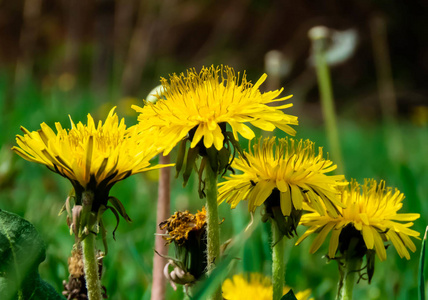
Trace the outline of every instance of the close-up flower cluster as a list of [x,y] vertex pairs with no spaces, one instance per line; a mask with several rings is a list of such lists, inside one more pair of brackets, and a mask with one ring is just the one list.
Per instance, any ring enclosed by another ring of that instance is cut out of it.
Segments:
[[[405,196],[396,188],[388,187],[384,180],[366,179],[363,184],[354,179],[347,181],[338,149],[331,143],[332,155],[309,139],[286,137],[300,133],[293,126],[298,125],[297,117],[283,112],[293,105],[282,103],[292,96],[281,97],[282,89],[264,92],[261,86],[268,76],[263,74],[254,84],[248,80],[246,72],[235,72],[233,68],[221,65],[187,70],[187,73],[173,74],[160,80],[161,85],[150,94],[151,100],[131,107],[139,114],[135,125],[127,127],[124,119],[119,120],[115,107],[110,110],[105,121],[95,122],[91,114],[87,114],[87,124],[71,122],[70,129],[63,128],[59,122],[55,123],[56,134],[45,122],[37,132],[21,128],[25,135],[17,135],[13,151],[26,160],[40,164],[71,181],[72,188],[61,210],[67,212],[66,224],[74,239],[72,256],[69,260],[69,281],[64,281],[62,294],[71,299],[99,300],[107,297],[111,287],[102,286],[103,276],[103,263],[108,257],[107,216],[103,217],[105,211],[111,211],[116,221],[113,237],[118,229],[120,215],[130,224],[129,211],[138,217],[142,214],[156,215],[157,229],[147,227],[135,229],[135,236],[156,230],[153,262],[152,299],[165,299],[167,280],[176,294],[181,292],[177,286],[183,286],[182,296],[186,299],[238,300],[243,299],[309,299],[321,295],[320,288],[300,279],[308,278],[308,252],[300,251],[288,260],[292,246],[303,247],[305,239],[312,239],[309,253],[323,252],[324,262],[337,261],[337,299],[352,299],[355,283],[366,279],[371,285],[375,278],[375,260],[386,261],[388,249],[394,248],[400,258],[411,259],[411,252],[416,252],[420,233],[414,227],[421,214],[402,212],[412,208],[405,204]],[[154,170],[160,172],[146,177],[158,182],[157,202],[153,200],[154,189],[135,180],[127,185],[145,195],[134,205],[132,192],[121,200],[109,194],[117,193],[116,183],[136,174]],[[177,177],[182,173],[182,187],[171,190],[170,169],[174,165]],[[194,214],[176,207],[200,206],[204,206]],[[105,253],[98,250],[97,238],[102,238]],[[134,257],[138,257],[136,246],[127,241]],[[145,210],[156,202],[156,214]],[[304,292],[298,292],[284,284],[289,282]],[[317,264],[322,265],[323,261],[312,257]],[[159,154],[159,163],[152,162]],[[139,264],[145,266],[145,261],[140,259]],[[243,201],[248,208],[241,209]],[[297,241],[288,241],[300,235]],[[270,226],[260,226],[260,221]],[[250,224],[243,229],[246,220]],[[327,239],[328,249],[323,245]]]

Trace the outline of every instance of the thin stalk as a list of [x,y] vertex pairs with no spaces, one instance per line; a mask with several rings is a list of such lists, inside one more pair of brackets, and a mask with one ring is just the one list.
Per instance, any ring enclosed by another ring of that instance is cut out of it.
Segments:
[[95,242],[95,235],[91,233],[82,241],[82,252],[84,261],[84,265],[85,277],[88,293],[88,300],[99,300],[103,299],[101,295],[101,285],[99,276],[98,271],[98,265],[96,257]]
[[385,19],[380,16],[375,16],[370,21],[370,27],[373,49],[374,60],[376,69],[378,89],[381,111],[385,120],[393,120],[397,111],[397,103],[393,80],[391,63],[388,46],[387,33],[387,25]]
[[272,250],[272,272],[273,294],[273,300],[279,300],[283,295],[283,287],[285,279],[285,267],[284,260],[285,240],[279,231],[276,221],[272,221],[272,241],[273,245]]
[[312,28],[309,32],[309,36],[312,41],[312,46],[316,69],[319,90],[321,98],[322,109],[326,125],[326,132],[329,143],[331,155],[336,165],[337,163],[337,173],[344,174],[344,168],[340,145],[334,102],[330,72],[325,56],[326,44],[326,40],[328,36],[328,29],[320,26]]
[[[217,186],[217,174],[211,168],[210,164],[206,164],[205,169],[206,175],[205,179],[206,189],[206,200],[207,222],[207,260],[208,275],[210,275],[215,267],[219,259],[220,255],[219,227],[218,209],[217,198],[218,193]],[[221,286],[219,285],[213,294],[210,299],[215,300],[222,300]]]
[[373,56],[376,69],[378,92],[380,102],[380,106],[384,122],[385,137],[385,141],[391,160],[403,160],[406,155],[404,154],[402,136],[396,121],[397,109],[397,102],[392,71],[391,61],[389,53],[387,34],[387,24],[385,18],[381,16],[374,16],[370,21],[370,28],[373,47]]
[[425,275],[424,277],[425,261],[426,243],[428,230],[428,226],[427,225],[422,243],[420,256],[419,263],[418,285],[419,295],[419,300],[425,300]]
[[191,300],[190,292],[189,287],[184,285],[183,287],[184,297],[183,295],[183,300]]
[[341,266],[340,277],[338,287],[338,291],[337,295],[336,300],[352,300],[353,288],[356,281],[356,277],[361,267],[362,259],[358,258],[358,259],[353,258],[351,259],[347,259],[342,267]]
[[[170,168],[161,168],[160,172],[158,190],[157,215],[157,220],[156,224],[160,224],[164,220],[168,219],[170,212]],[[151,298],[153,300],[161,300],[165,299],[166,285],[166,279],[163,273],[164,268],[166,263],[164,258],[156,253],[154,254],[153,269],[153,278]],[[160,254],[167,257],[168,251],[168,247],[165,243],[165,241],[159,234],[155,238],[155,250]],[[166,156],[160,155],[160,164],[169,164],[170,160],[169,154]],[[165,230],[161,230],[157,225],[156,233],[160,234],[165,233]]]

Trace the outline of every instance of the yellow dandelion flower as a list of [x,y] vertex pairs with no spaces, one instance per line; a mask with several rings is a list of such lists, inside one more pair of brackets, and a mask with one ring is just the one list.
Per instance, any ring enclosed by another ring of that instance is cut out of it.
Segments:
[[120,122],[113,108],[108,115],[104,125],[100,122],[96,125],[91,115],[88,114],[88,124],[84,125],[80,121],[76,126],[70,116],[71,130],[63,129],[60,123],[55,124],[57,134],[46,124],[42,122],[40,130],[31,132],[23,127],[24,136],[18,135],[16,140],[18,145],[12,148],[15,152],[26,160],[46,165],[51,170],[69,179],[72,183],[76,190],[83,189],[91,189],[95,190],[100,187],[109,190],[113,184],[133,174],[160,167],[162,166],[150,166],[150,160],[163,149],[154,145],[154,140],[142,145],[143,140],[135,128],[127,130],[123,118]]
[[363,257],[369,251],[375,251],[381,261],[385,260],[387,256],[384,243],[390,240],[401,258],[411,259],[407,248],[415,253],[416,247],[409,237],[419,237],[420,233],[409,228],[413,225],[411,221],[418,219],[421,215],[414,213],[398,213],[403,204],[404,195],[397,189],[385,188],[385,182],[381,180],[379,184],[374,180],[365,180],[364,186],[359,184],[354,180],[349,186],[343,190],[341,200],[346,208],[339,208],[341,214],[336,219],[329,216],[320,216],[317,211],[303,216],[300,224],[310,227],[298,241],[296,245],[303,241],[306,237],[313,233],[318,234],[314,241],[310,250],[312,254],[318,250],[330,232],[332,232],[329,244],[328,256],[334,259],[338,250],[343,254],[349,247],[351,236],[358,240],[357,247],[360,251],[359,256]]
[[[223,295],[224,299],[229,300],[245,300],[249,299],[266,300],[271,300],[273,296],[273,291],[272,284],[269,278],[262,275],[258,273],[252,273],[245,275],[234,275],[231,279],[227,279],[223,282],[222,287]],[[309,299],[311,292],[309,289],[302,292],[295,293],[295,295],[298,300],[305,300]],[[283,296],[291,289],[288,287],[284,287],[283,292]]]
[[226,123],[231,126],[234,138],[238,141],[238,133],[248,140],[254,138],[255,134],[245,123],[249,123],[264,130],[273,131],[276,127],[294,136],[295,130],[288,125],[298,125],[297,117],[284,114],[281,109],[289,108],[293,104],[288,104],[277,106],[268,106],[269,103],[285,100],[292,96],[277,98],[281,93],[282,89],[261,94],[258,87],[266,80],[267,74],[263,75],[254,85],[247,81],[245,73],[239,78],[241,74],[236,75],[233,69],[227,66],[216,67],[212,66],[208,68],[204,68],[198,73],[193,69],[187,70],[187,76],[182,73],[178,75],[172,74],[169,80],[161,78],[163,89],[162,95],[158,95],[156,103],[146,102],[143,108],[134,105],[133,108],[140,113],[138,118],[140,126],[144,129],[152,126],[160,128],[160,134],[169,142],[164,154],[169,153],[175,145],[189,134],[191,139],[191,148],[195,147],[203,138],[204,148],[210,148],[213,144],[218,151],[223,148],[225,137]]
[[[70,180],[74,188],[75,194],[75,206],[72,213],[70,207],[69,199],[67,199],[66,206],[70,219],[81,220],[81,224],[69,224],[73,231],[81,236],[83,230],[88,234],[99,221],[100,216],[104,210],[111,209],[115,214],[120,213],[126,220],[130,220],[119,200],[113,197],[109,197],[109,192],[114,183],[124,179],[133,174],[162,167],[162,165],[151,166],[149,161],[164,149],[153,139],[154,135],[145,135],[138,131],[136,126],[127,129],[124,120],[119,120],[113,108],[108,115],[103,125],[101,120],[96,124],[89,113],[87,117],[88,121],[86,126],[80,122],[76,125],[70,117],[71,129],[64,129],[59,122],[55,124],[57,134],[46,124],[42,122],[40,130],[31,132],[23,127],[21,129],[25,135],[17,135],[16,141],[18,145],[12,148],[18,155],[27,160],[45,165],[52,171]],[[83,194],[90,195],[91,200],[82,200]],[[106,206],[109,200],[114,207]],[[90,217],[91,212],[96,217]]]
[[221,203],[226,200],[234,209],[241,200],[248,200],[249,211],[254,212],[256,208],[264,203],[274,206],[279,206],[283,216],[289,216],[293,210],[302,210],[305,202],[323,215],[325,211],[334,218],[338,216],[336,205],[341,206],[338,196],[337,186],[345,184],[343,175],[329,175],[325,174],[337,168],[333,162],[323,157],[322,147],[318,148],[318,154],[315,153],[315,144],[309,140],[279,139],[277,144],[275,137],[258,141],[245,156],[235,159],[232,164],[233,168],[241,171],[244,173],[226,177],[226,181],[220,183],[218,202]]

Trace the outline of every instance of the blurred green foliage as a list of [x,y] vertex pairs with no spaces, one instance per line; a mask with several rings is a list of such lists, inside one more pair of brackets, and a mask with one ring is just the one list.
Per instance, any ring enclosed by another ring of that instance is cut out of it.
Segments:
[[41,279],[38,270],[39,264],[45,260],[46,254],[46,247],[43,241],[32,224],[17,215],[0,209],[0,294],[4,300],[20,299],[37,300],[41,299],[50,300],[60,300],[64,298],[50,285]]
[[[406,196],[402,212],[421,213],[421,218],[414,224],[414,229],[422,233],[427,223],[428,209],[428,158],[428,127],[418,127],[403,119],[396,125],[377,123],[369,123],[339,115],[339,128],[347,178],[355,178],[361,182],[365,178],[386,179],[387,185],[399,188]],[[67,262],[74,240],[69,234],[64,215],[57,216],[72,186],[67,180],[50,172],[47,168],[23,160],[16,155],[1,154],[0,159],[0,208],[18,214],[33,224],[47,244],[47,259],[40,266],[41,277],[53,285],[59,293],[62,289],[62,281],[68,277]],[[109,253],[106,258],[102,282],[106,287],[110,299],[150,299],[151,272],[156,224],[157,172],[133,176],[115,185],[110,194],[121,200],[134,223],[121,222],[116,234],[117,242],[112,241],[111,232],[116,224],[113,214],[105,214],[109,241]],[[37,130],[43,121],[52,126],[58,120],[67,128],[69,113],[75,122],[86,122],[86,114],[90,112],[99,118],[104,119],[110,106],[119,105],[119,114],[125,112],[129,103],[118,100],[114,103],[94,106],[96,96],[84,89],[65,92],[54,87],[48,90],[41,89],[30,81],[11,89],[11,79],[0,73],[0,124],[2,131],[0,138],[2,153],[7,153],[14,144],[14,138],[21,125],[30,130]],[[222,267],[220,275],[255,271],[270,275],[271,259],[269,234],[269,226],[260,222],[255,222],[250,236],[243,231],[251,220],[245,202],[232,211],[225,202],[219,209],[220,219],[224,218],[221,228],[221,242],[232,238],[235,242],[229,250],[228,264]],[[334,299],[338,275],[336,262],[327,263],[323,255],[328,250],[325,246],[313,256],[308,253],[311,242],[310,238],[298,247],[294,246],[295,239],[286,242],[286,283],[296,291],[312,288],[315,299]],[[410,261],[400,258],[391,246],[387,251],[387,261],[382,263],[377,260],[375,273],[371,286],[362,280],[355,287],[355,299],[416,299],[418,286],[418,253],[413,254]],[[197,180],[193,174],[186,188],[182,187],[181,179],[172,179],[171,212],[188,209],[193,213],[205,203],[197,197]],[[300,124],[297,128],[297,138],[311,139],[328,151],[324,128],[303,114],[299,115]],[[167,299],[182,299],[182,290],[175,292],[168,286]],[[127,126],[136,123],[136,114],[127,117]],[[420,241],[415,241],[418,251],[420,250]],[[172,152],[172,161],[177,153]],[[304,228],[300,228],[299,233],[303,234]],[[257,210],[255,218],[260,218]]]

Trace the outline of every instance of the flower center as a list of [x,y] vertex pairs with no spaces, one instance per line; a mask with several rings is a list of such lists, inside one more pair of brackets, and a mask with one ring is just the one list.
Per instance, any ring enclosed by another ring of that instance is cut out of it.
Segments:
[[202,106],[204,107],[200,107],[198,113],[198,120],[201,121],[209,121],[213,119],[214,119],[215,115],[215,111],[211,108],[207,106]]

